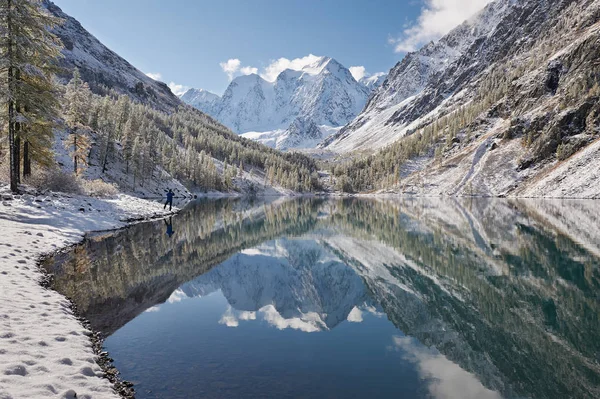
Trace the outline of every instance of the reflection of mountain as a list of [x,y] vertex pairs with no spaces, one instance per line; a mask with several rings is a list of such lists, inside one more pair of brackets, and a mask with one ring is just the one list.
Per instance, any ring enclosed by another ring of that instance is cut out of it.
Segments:
[[553,228],[540,210],[553,208],[548,206],[500,201],[478,201],[471,204],[447,203],[421,200],[417,202],[391,203],[368,203],[354,202],[334,212],[333,225],[345,232],[346,236],[328,238],[327,242],[341,259],[354,267],[363,278],[374,299],[398,328],[426,345],[435,347],[449,359],[478,376],[485,385],[508,396],[593,398],[600,396],[600,349],[599,260],[580,244]]
[[282,204],[247,204],[242,201],[199,202],[173,219],[175,234],[171,238],[165,234],[165,225],[162,221],[135,225],[128,229],[104,236],[93,237],[77,247],[70,254],[61,254],[47,261],[45,266],[54,276],[54,288],[73,300],[81,314],[89,320],[93,328],[108,336],[142,312],[154,305],[166,301],[179,286],[224,261],[236,252],[285,234],[300,234],[310,230],[316,220],[319,201],[297,202],[286,202]]
[[205,295],[220,288],[232,307],[239,311],[253,312],[272,306],[279,317],[271,319],[288,324],[295,318],[300,325],[306,325],[312,331],[333,328],[346,319],[353,308],[365,301],[365,289],[361,280],[353,270],[326,251],[313,240],[292,240],[283,239],[266,243],[254,249],[240,252],[220,265],[181,287],[188,296]]
[[[393,345],[418,365],[426,378],[450,384],[452,377],[436,375],[440,368],[447,370],[450,364],[458,365],[465,380],[474,375],[485,387],[508,397],[555,398],[600,398],[600,219],[594,202],[538,202],[483,199],[463,202],[431,199],[387,201],[345,200],[323,201],[303,200],[239,209],[239,203],[222,202],[200,205],[174,219],[176,235],[169,241],[160,223],[138,226],[107,238],[93,240],[78,248],[57,269],[55,287],[73,299],[93,326],[109,334],[145,309],[168,298],[175,289],[190,296],[205,295],[219,289],[231,305],[220,322],[232,326],[260,318],[278,327],[312,331],[332,329],[344,320],[358,321],[365,302],[385,312],[389,320],[408,337],[394,337]],[[416,341],[430,348],[415,348]]]

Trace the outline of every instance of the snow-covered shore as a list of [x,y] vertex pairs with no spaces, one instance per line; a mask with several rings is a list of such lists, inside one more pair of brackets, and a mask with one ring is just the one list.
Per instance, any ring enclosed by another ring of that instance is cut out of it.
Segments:
[[12,196],[6,187],[0,187],[0,399],[35,398],[118,398],[111,383],[103,377],[104,373],[97,363],[90,338],[90,332],[83,327],[71,310],[69,301],[57,292],[43,287],[40,283],[44,276],[37,263],[40,257],[81,241],[87,232],[113,229],[125,227],[129,220],[151,219],[169,214],[161,204],[125,195],[119,195],[110,199],[105,199],[59,194]]

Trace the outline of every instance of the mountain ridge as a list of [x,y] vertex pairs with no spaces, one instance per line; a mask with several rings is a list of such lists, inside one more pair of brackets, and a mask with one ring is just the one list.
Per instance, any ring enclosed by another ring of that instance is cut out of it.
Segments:
[[[320,57],[315,61],[298,70],[287,69],[283,71],[271,82],[256,74],[244,75],[234,78],[220,99],[210,96],[206,99],[198,93],[206,93],[201,89],[191,89],[180,98],[186,102],[208,113],[237,133],[267,133],[271,136],[278,136],[284,133],[299,116],[319,126],[336,127],[345,125],[362,109],[370,93],[368,86],[356,80],[347,68],[331,57]],[[301,148],[314,141],[314,137],[309,137],[306,142],[297,139],[294,143],[294,148]],[[380,74],[377,78],[366,81],[372,88],[380,82]],[[331,130],[324,127],[320,139],[323,139]]]

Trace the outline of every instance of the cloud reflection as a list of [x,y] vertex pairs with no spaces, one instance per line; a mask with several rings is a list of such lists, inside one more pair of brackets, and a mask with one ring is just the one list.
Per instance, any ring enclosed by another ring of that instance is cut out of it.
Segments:
[[305,332],[315,332],[328,329],[318,313],[310,312],[303,314],[299,317],[289,318],[284,318],[273,305],[268,305],[263,307],[256,312],[250,311],[240,311],[228,306],[218,323],[234,328],[239,326],[240,321],[261,320],[266,322],[270,325],[280,330],[290,329],[299,330]]
[[481,382],[472,374],[464,370],[457,364],[449,360],[443,355],[436,350],[425,347],[413,338],[398,336],[393,336],[394,349],[403,352],[405,359],[412,362],[417,365],[420,376],[429,383],[428,388],[430,394],[433,398],[440,399],[500,399],[503,397],[498,393],[490,390],[483,386]]

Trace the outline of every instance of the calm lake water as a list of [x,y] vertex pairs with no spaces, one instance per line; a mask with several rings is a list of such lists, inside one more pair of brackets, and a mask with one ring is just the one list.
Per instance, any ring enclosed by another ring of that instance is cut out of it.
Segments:
[[600,390],[600,214],[597,201],[559,201],[419,199],[408,200],[306,199],[298,200],[255,201],[229,200],[196,202],[170,220],[137,225],[121,232],[94,236],[70,252],[48,262],[47,268],[55,275],[54,288],[71,298],[96,330],[106,336],[105,346],[124,379],[134,382],[137,398],[238,398],[243,397],[368,398],[599,398]]

